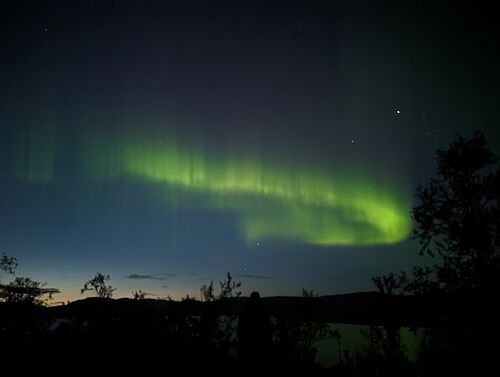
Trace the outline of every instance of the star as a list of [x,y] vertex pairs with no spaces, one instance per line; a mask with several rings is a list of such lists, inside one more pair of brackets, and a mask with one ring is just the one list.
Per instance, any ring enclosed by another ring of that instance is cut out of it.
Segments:
[[46,28],[44,28],[44,32],[48,32],[48,29]]
[[260,245],[259,241],[258,243],[257,241],[256,246],[259,247]]
[[396,113],[399,114],[402,112],[400,110],[396,110]]
[[354,144],[355,143],[355,139],[351,139],[351,144]]

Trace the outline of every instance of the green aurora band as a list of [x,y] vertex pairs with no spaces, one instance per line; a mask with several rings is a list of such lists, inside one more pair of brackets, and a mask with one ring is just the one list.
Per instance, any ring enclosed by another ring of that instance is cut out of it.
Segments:
[[409,235],[411,227],[410,212],[410,199],[387,188],[388,184],[381,184],[380,180],[367,178],[367,174],[335,174],[301,163],[291,164],[263,158],[247,150],[208,150],[200,143],[160,136],[156,137],[125,133],[120,138],[90,137],[83,142],[82,154],[86,172],[90,177],[100,179],[133,178],[165,186],[165,205],[228,210],[236,211],[240,220],[238,225],[242,234],[248,242],[253,243],[272,238],[298,241],[310,244],[330,246],[337,245],[361,245],[392,244],[404,240]]
[[[398,243],[409,235],[411,228],[409,196],[403,194],[386,180],[370,177],[367,171],[345,170],[335,167],[328,170],[304,161],[281,161],[273,155],[264,155],[261,150],[229,147],[210,148],[192,136],[183,138],[174,132],[141,132],[124,128],[121,132],[95,131],[83,132],[73,152],[81,163],[84,177],[90,180],[128,179],[158,186],[167,208],[192,208],[228,211],[236,215],[239,231],[250,244],[272,238],[321,245],[369,245]],[[1,152],[0,179],[42,184],[52,183],[57,172],[57,161],[67,156],[57,152],[53,127],[25,128],[1,135]]]

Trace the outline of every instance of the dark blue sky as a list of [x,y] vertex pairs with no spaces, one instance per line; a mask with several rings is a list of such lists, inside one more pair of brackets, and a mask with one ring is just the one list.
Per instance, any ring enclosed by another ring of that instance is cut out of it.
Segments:
[[19,259],[19,272],[61,289],[63,299],[76,297],[82,284],[97,271],[110,273],[118,296],[129,296],[132,289],[141,289],[162,296],[198,295],[199,287],[211,279],[222,280],[228,270],[242,282],[244,294],[257,288],[265,295],[295,295],[305,288],[324,294],[371,290],[371,275],[407,269],[419,261],[416,242],[408,239],[407,222],[416,184],[427,182],[434,175],[434,151],[449,144],[457,132],[470,136],[476,129],[485,133],[495,152],[499,145],[499,60],[494,13],[485,7],[433,1],[157,1],[15,2],[2,3],[0,15],[0,250]]

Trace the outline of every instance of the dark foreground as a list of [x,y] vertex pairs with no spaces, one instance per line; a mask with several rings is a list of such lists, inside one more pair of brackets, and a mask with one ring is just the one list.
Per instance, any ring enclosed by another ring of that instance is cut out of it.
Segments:
[[[207,303],[190,300],[179,302],[160,300],[121,300],[88,299],[57,307],[42,307],[29,305],[0,303],[0,347],[3,375],[126,376],[228,376],[251,375],[358,376],[408,376],[475,375],[490,369],[494,375],[498,370],[500,334],[496,321],[498,312],[492,300],[472,298],[390,298],[377,294],[368,293],[308,299],[298,298],[271,298],[263,300],[263,306],[271,319],[269,344],[251,344],[250,353],[238,337],[238,319],[248,300],[243,298]],[[327,322],[367,324],[372,326],[366,336],[366,345],[356,353],[344,353],[341,363],[332,369],[323,369],[315,363],[315,341],[339,336],[328,329]],[[399,332],[400,326],[425,328],[425,334],[418,360],[409,361]]]

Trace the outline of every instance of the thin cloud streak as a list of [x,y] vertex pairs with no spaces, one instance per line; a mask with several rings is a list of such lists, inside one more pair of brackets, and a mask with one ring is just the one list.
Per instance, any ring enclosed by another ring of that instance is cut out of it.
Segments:
[[147,274],[138,274],[134,273],[127,276],[128,279],[137,280],[167,280],[167,277],[161,276],[162,274],[155,275]]

